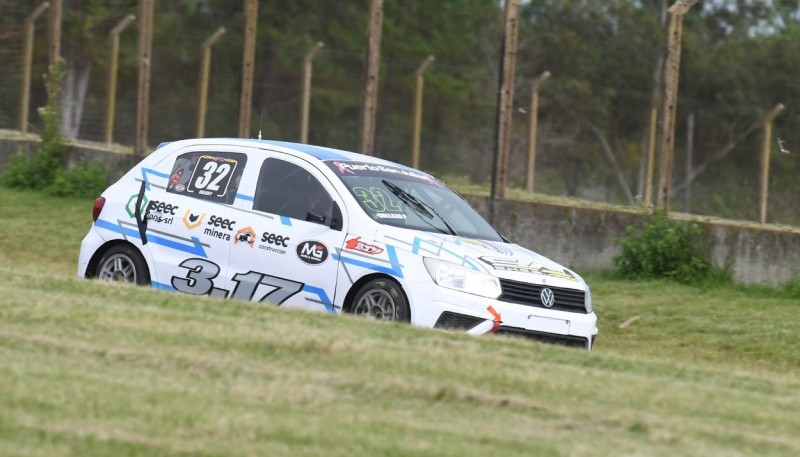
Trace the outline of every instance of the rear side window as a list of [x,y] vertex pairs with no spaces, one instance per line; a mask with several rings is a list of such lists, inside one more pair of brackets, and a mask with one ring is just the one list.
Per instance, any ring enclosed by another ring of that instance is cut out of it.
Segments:
[[255,210],[302,220],[326,224],[331,220],[333,209],[333,200],[318,180],[302,167],[279,159],[269,158],[264,161],[260,173],[253,205]]
[[225,152],[204,152],[198,151],[183,154],[177,157],[170,176],[167,188],[167,192],[194,196],[201,199],[230,204],[234,201],[247,158],[246,154]]

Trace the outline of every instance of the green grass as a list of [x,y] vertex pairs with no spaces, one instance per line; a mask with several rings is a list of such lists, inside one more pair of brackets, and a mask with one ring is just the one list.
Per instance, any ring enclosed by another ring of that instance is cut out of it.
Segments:
[[[74,278],[78,246],[89,225],[92,201],[58,199],[0,188],[0,455],[48,456],[137,455],[339,455],[343,456],[406,455],[783,455],[800,454],[800,296],[794,286],[778,289],[738,286],[697,288],[660,281],[626,282],[603,273],[589,274],[601,333],[593,353],[508,338],[476,337],[384,323],[168,293],[150,289],[99,283]],[[618,325],[634,316],[640,318],[624,329]]]

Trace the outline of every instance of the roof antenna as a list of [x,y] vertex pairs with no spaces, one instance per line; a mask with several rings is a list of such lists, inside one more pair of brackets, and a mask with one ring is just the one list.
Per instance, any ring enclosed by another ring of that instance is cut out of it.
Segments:
[[258,140],[261,140],[262,138],[262,130],[263,114],[263,110],[260,115],[259,129],[258,136]]

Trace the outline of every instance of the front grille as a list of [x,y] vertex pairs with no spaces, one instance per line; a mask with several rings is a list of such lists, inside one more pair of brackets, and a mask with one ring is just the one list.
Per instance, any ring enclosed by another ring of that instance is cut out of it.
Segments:
[[500,279],[502,293],[498,300],[508,302],[535,307],[546,308],[541,302],[540,295],[543,288],[549,288],[554,294],[554,305],[548,309],[588,314],[585,305],[585,291],[565,288],[560,288],[514,281],[506,279]]
[[434,326],[435,328],[454,329],[468,331],[486,319],[452,312],[446,311],[445,310],[440,316]]
[[[495,334],[522,337],[531,339],[547,343],[572,347],[579,347],[588,349],[587,342],[587,338],[571,335],[566,335],[538,332],[516,327],[501,326],[496,330]],[[592,343],[594,340],[594,336],[592,336]]]

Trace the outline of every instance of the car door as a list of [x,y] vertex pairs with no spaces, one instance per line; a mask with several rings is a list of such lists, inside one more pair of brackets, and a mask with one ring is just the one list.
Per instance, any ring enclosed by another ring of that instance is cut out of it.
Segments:
[[304,309],[334,311],[337,265],[334,254],[344,243],[345,234],[343,217],[337,201],[341,201],[330,183],[321,172],[308,162],[294,157],[281,155],[268,157],[261,163],[252,191],[252,209],[243,213],[231,249],[230,262],[232,297]]
[[227,272],[230,247],[237,229],[234,204],[237,197],[237,189],[247,162],[247,156],[243,151],[228,147],[213,148],[205,146],[185,148],[177,151],[151,170],[142,170],[147,182],[143,205],[148,219],[147,233],[148,245],[155,265],[154,287],[199,295],[229,296]]

